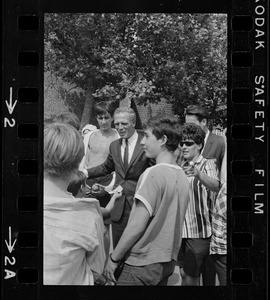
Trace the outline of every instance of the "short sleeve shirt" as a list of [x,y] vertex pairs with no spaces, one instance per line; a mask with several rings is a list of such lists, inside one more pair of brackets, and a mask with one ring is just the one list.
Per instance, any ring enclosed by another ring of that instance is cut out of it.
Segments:
[[135,199],[130,218],[131,218],[139,200],[146,206],[150,216],[149,223],[145,231],[139,240],[132,248],[125,263],[132,265],[141,266],[159,262],[166,262],[177,259],[181,241],[182,231],[182,227],[185,213],[189,198],[189,183],[185,174],[181,167],[176,165],[161,163],[149,168],[140,176],[134,197]]

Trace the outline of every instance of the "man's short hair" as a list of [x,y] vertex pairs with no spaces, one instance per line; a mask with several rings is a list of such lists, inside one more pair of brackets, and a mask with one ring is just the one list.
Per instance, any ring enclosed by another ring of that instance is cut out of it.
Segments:
[[201,128],[201,127],[194,123],[190,123],[183,125],[183,129],[182,127],[183,133],[182,139],[183,141],[188,140],[193,140],[197,145],[202,144],[202,146],[201,150],[203,149],[204,145],[205,133]]
[[209,111],[205,108],[199,105],[190,105],[186,108],[185,115],[193,115],[197,116],[198,120],[201,122],[204,118],[208,120],[209,118]]
[[68,124],[60,123],[52,123],[44,126],[44,171],[49,175],[53,177],[63,177],[70,176],[72,173],[77,171],[80,163],[84,155],[84,147],[83,140],[79,132],[72,126]]
[[112,117],[115,109],[115,105],[114,102],[110,101],[101,101],[97,103],[96,103],[94,107],[94,109],[95,117],[108,114]]
[[116,114],[123,113],[129,113],[129,120],[134,124],[136,124],[136,114],[134,110],[132,108],[128,107],[119,107],[115,110],[114,115],[115,116]]
[[78,118],[74,113],[70,112],[65,112],[63,113],[58,115],[54,117],[53,122],[56,123],[61,123],[68,124],[72,126],[78,130],[79,130],[80,126],[80,122]]
[[177,149],[180,142],[182,138],[182,129],[179,121],[177,117],[171,116],[157,116],[150,118],[143,126],[144,129],[148,128],[152,130],[153,135],[158,139],[162,138],[165,135],[167,138],[166,146],[169,151],[174,151]]

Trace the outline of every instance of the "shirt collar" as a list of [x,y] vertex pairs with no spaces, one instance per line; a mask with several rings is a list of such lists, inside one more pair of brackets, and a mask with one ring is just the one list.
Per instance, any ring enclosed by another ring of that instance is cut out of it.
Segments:
[[[130,137],[127,139],[127,140],[130,146],[136,139],[137,142],[138,134],[136,130],[135,130],[134,134]],[[124,143],[124,139],[123,138],[122,145]]]
[[211,131],[207,130],[204,141],[204,144],[206,144],[206,142],[209,136],[210,132]]
[[200,163],[202,161],[203,157],[201,154],[197,157],[197,158],[195,162],[194,161],[195,165]]

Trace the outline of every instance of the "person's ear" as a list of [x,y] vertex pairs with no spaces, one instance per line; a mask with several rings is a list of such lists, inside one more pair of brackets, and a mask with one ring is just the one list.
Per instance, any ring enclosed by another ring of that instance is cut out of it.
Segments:
[[161,138],[161,145],[165,145],[166,144],[168,139],[166,135],[162,135],[164,136]]
[[207,119],[205,118],[204,117],[201,121],[201,123],[203,126],[207,126]]
[[202,142],[201,144],[198,144],[199,150],[201,151],[203,147],[203,146]]

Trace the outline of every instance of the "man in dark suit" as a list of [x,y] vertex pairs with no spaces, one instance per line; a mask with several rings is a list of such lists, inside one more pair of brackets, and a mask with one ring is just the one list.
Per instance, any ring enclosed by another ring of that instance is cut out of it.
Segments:
[[87,169],[87,173],[88,178],[95,178],[109,174],[115,170],[116,176],[114,186],[115,188],[121,185],[123,194],[121,198],[117,200],[111,213],[113,244],[115,248],[126,226],[133,203],[133,199],[138,179],[145,169],[150,166],[150,160],[146,156],[140,143],[143,137],[144,136],[139,135],[135,129],[136,119],[136,115],[133,109],[126,107],[118,107],[114,113],[114,124],[121,138],[111,142],[109,149],[109,153],[105,162],[93,168]]
[[[225,151],[225,143],[222,137],[217,135],[210,132],[207,125],[209,117],[209,113],[207,109],[198,105],[191,105],[187,107],[185,114],[185,123],[194,123],[200,126],[204,131],[206,135],[203,149],[201,153],[204,158],[210,159],[214,160],[219,171],[220,172],[223,159]],[[215,266],[209,256],[205,261],[202,272],[203,285],[210,286],[215,285],[215,276],[216,278]]]
[[204,158],[211,159],[215,160],[216,165],[219,171],[220,171],[224,155],[225,149],[225,143],[223,138],[209,131],[207,124],[208,123],[209,115],[207,109],[198,105],[191,105],[187,107],[185,114],[185,123],[194,123],[200,126],[204,131],[206,135],[205,140],[204,147],[201,153]]

